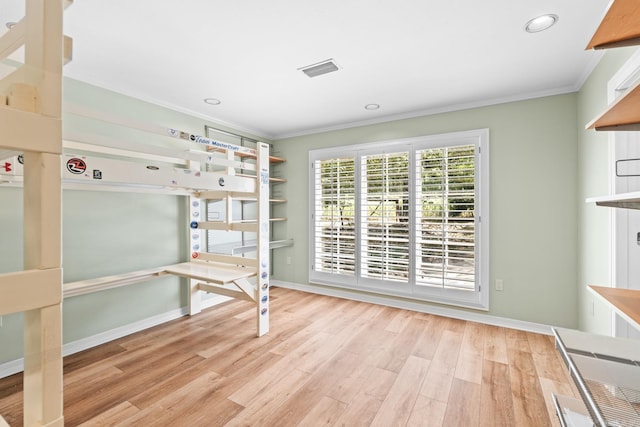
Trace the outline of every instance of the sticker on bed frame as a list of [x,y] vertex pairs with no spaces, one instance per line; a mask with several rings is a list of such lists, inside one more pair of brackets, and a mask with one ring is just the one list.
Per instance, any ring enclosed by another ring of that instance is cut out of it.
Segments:
[[2,167],[3,169],[4,167],[5,172],[11,172],[12,170],[12,164],[6,161]]
[[85,172],[87,168],[87,166],[84,160],[77,158],[72,158],[67,161],[67,162],[66,166],[67,170],[73,174],[81,174]]

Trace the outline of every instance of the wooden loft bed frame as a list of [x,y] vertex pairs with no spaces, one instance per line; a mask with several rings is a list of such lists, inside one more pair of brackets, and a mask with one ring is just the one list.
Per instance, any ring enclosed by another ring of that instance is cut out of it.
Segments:
[[[167,275],[175,275],[190,279],[190,295],[189,314],[193,315],[201,311],[200,296],[202,291],[255,302],[257,309],[257,335],[261,336],[268,332],[269,248],[269,145],[260,142],[255,149],[224,143],[173,129],[144,124],[106,114],[97,114],[75,107],[68,107],[67,113],[150,132],[160,136],[183,139],[180,149],[130,143],[99,138],[100,146],[89,142],[92,135],[66,135],[63,142],[64,152],[61,157],[62,188],[154,193],[188,196],[190,219],[206,218],[207,200],[226,200],[227,218],[233,218],[232,200],[252,200],[257,202],[257,219],[238,221],[192,221],[184,227],[191,237],[190,247],[191,258],[189,262],[63,284],[63,298],[75,296],[142,282]],[[218,230],[255,232],[257,237],[256,257],[226,255],[200,250],[201,242],[206,242],[205,230]],[[3,159],[0,155],[1,160],[11,165],[11,172],[0,170],[0,183],[7,185],[22,185],[22,174],[25,169],[18,156]],[[236,169],[255,171],[254,175],[236,175]],[[203,145],[216,147],[215,153],[197,149]],[[208,165],[218,166],[219,171],[213,172],[206,171]],[[255,163],[245,161],[248,156],[256,158]],[[74,142],[68,138],[83,139]]]
[[[193,315],[201,311],[200,296],[202,291],[250,301],[256,303],[257,335],[261,336],[268,332],[269,282],[269,165],[269,145],[261,143],[254,149],[224,143],[179,131],[163,128],[153,132],[162,135],[182,135],[183,139],[210,146],[215,144],[218,152],[187,150],[177,151],[160,147],[136,146],[137,152],[131,152],[132,147],[122,148],[122,143],[101,141],[106,145],[96,146],[101,153],[129,157],[154,158],[153,166],[144,163],[64,153],[68,163],[73,159],[86,160],[87,169],[97,168],[101,173],[100,179],[96,179],[90,174],[73,174],[65,167],[63,187],[84,188],[93,184],[97,190],[160,192],[164,194],[188,195],[190,219],[206,218],[207,200],[226,200],[227,219],[233,218],[232,201],[237,199],[257,201],[258,206],[257,219],[248,221],[217,221],[193,220],[184,227],[191,237],[190,246],[191,260],[188,262],[118,275],[64,284],[64,297],[68,297],[140,282],[166,275],[176,275],[190,279],[190,295],[189,314]],[[232,256],[200,250],[206,240],[206,230],[247,231],[257,234],[256,257]],[[65,141],[64,145],[87,152],[95,148],[85,143]],[[255,171],[255,176],[235,175],[235,169]],[[206,172],[206,165],[216,165],[223,168],[223,172]],[[243,159],[247,156],[256,157],[256,163],[248,163]],[[127,120],[129,126],[141,129]],[[193,143],[184,143],[193,148]],[[114,116],[109,120],[114,124]]]
[[[24,426],[63,427],[62,314],[62,298],[135,283],[168,274],[190,278],[191,284],[190,315],[200,311],[200,290],[252,301],[256,304],[257,335],[262,336],[269,331],[269,166],[268,144],[259,143],[256,150],[225,144],[172,129],[164,129],[164,136],[187,139],[196,143],[215,145],[227,154],[222,160],[200,151],[183,151],[175,160],[167,150],[155,147],[148,153],[136,152],[116,142],[100,140],[94,136],[67,136],[64,146],[77,154],[63,154],[62,117],[62,66],[71,56],[71,40],[62,34],[63,11],[73,0],[27,0],[25,17],[0,38],[0,60],[6,59],[21,47],[25,47],[24,64],[0,81],[0,158],[5,167],[0,169],[0,185],[21,185],[24,189],[24,270],[0,274],[0,316],[24,311]],[[85,188],[88,183],[101,190],[157,192],[188,196],[193,210],[195,200],[201,208],[208,197],[227,199],[228,210],[236,194],[255,198],[258,204],[257,219],[253,222],[221,224],[198,220],[185,229],[193,236],[205,229],[248,230],[255,232],[258,240],[255,258],[216,255],[193,250],[190,262],[141,271],[65,284],[62,283],[61,225],[62,221],[62,187]],[[113,179],[94,180],[81,171],[94,161],[107,171],[114,170]],[[111,158],[125,153],[125,147],[129,157],[159,161],[171,159],[172,166],[146,168],[144,163]],[[225,167],[224,174],[205,172],[200,166],[218,161]],[[235,168],[255,170],[254,177],[235,176]],[[257,157],[255,165],[235,158],[236,153]],[[145,130],[157,133],[158,127],[143,126]],[[9,425],[0,414],[0,427]],[[110,158],[98,157],[101,153],[109,154]]]
[[[269,145],[262,142],[254,149],[223,143],[172,129],[163,129],[155,134],[171,137],[182,136],[184,149],[173,149],[139,144],[135,145],[100,138],[100,145],[89,144],[90,136],[83,137],[81,142],[65,139],[62,144],[64,153],[58,155],[54,164],[63,188],[74,189],[155,193],[187,196],[191,218],[205,218],[207,200],[226,200],[227,218],[234,218],[231,211],[233,199],[254,200],[257,204],[257,219],[248,221],[190,221],[184,228],[190,235],[191,260],[188,262],[63,284],[60,299],[142,282],[168,275],[174,275],[190,279],[189,315],[201,312],[201,291],[254,302],[256,309],[257,336],[267,334],[269,327]],[[211,253],[196,247],[195,243],[206,242],[205,230],[237,230],[257,233],[256,258]],[[0,152],[0,160],[11,165],[10,171],[0,170],[0,185],[27,187],[29,162],[20,160],[16,150]],[[21,288],[34,279],[40,279],[39,272],[29,272],[24,276],[4,275],[7,281],[13,281],[13,287]],[[215,153],[199,150],[197,144],[216,145]],[[235,169],[255,171],[255,176],[235,175]],[[212,172],[206,171],[208,165],[216,165],[222,171]],[[256,163],[246,162],[246,156],[255,156]],[[115,123],[113,117],[109,117],[109,123]],[[95,120],[102,115],[92,115]],[[61,268],[56,273],[61,277]],[[81,115],[88,116],[84,110]]]

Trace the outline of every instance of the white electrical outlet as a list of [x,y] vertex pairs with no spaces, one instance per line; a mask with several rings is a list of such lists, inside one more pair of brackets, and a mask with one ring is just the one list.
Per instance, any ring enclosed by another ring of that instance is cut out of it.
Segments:
[[4,326],[3,325],[3,316],[0,316],[0,327]]
[[496,291],[503,291],[504,289],[504,284],[502,279],[496,279],[495,282],[495,287]]
[[286,259],[286,263],[287,265],[291,265],[292,261],[292,260],[291,256],[287,256]]

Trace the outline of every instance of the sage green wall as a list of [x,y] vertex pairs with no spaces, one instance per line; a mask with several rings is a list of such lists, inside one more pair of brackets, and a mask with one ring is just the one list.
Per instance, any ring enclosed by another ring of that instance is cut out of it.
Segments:
[[594,299],[586,289],[587,284],[610,285],[610,254],[609,247],[610,233],[610,208],[598,207],[591,203],[584,203],[587,197],[609,194],[608,143],[608,132],[587,131],[584,127],[607,108],[607,83],[638,48],[631,47],[608,50],[578,94],[578,147],[579,175],[577,191],[578,195],[578,219],[580,225],[578,243],[579,268],[578,279],[579,323],[580,329],[594,333],[607,334],[611,333],[611,310],[599,301]]
[[[174,196],[78,191],[66,190],[63,196],[63,267],[64,281],[69,282],[175,263],[187,258],[183,226],[186,222],[186,203],[181,202]],[[77,297],[65,299],[63,306],[63,342],[69,342],[83,338],[178,308],[186,304],[186,295],[181,295],[180,280],[175,278],[165,278],[145,283]],[[3,271],[22,270],[22,190],[0,188],[0,199],[4,208],[0,212],[0,226],[3,235],[9,236],[12,243],[3,249],[1,266]],[[22,357],[22,314],[4,316],[4,324],[0,331],[0,362]],[[5,201],[11,202],[11,208],[6,208]]]
[[[63,261],[64,281],[68,282],[132,271],[186,261],[188,257],[187,236],[187,201],[181,196],[65,190],[63,196]],[[67,343],[181,308],[187,304],[187,287],[177,278],[170,277],[96,293],[65,299],[63,306],[63,341]],[[202,135],[206,124],[229,130],[223,126],[76,81],[65,79],[63,96],[65,103],[88,107],[92,110],[129,117],[142,123],[171,127]],[[0,186],[0,273],[22,270],[22,189]],[[63,123],[65,132],[76,132],[121,139],[132,144],[143,143],[185,149],[181,141],[65,114]],[[22,357],[22,314],[3,316],[0,331],[0,363]]]
[[[308,153],[310,149],[371,142],[481,128],[490,128],[491,173],[490,182],[490,248],[491,285],[497,277],[504,280],[504,291],[498,292],[491,286],[489,314],[519,320],[571,327],[578,326],[577,289],[577,201],[576,193],[577,163],[576,94],[567,94],[396,121],[281,140],[275,143],[275,149],[288,159],[280,168],[289,181],[283,188],[288,201],[286,206],[288,221],[276,226],[277,237],[294,237],[296,246],[274,251],[274,278],[285,281],[308,284]],[[286,265],[286,257],[291,257],[292,265]]]

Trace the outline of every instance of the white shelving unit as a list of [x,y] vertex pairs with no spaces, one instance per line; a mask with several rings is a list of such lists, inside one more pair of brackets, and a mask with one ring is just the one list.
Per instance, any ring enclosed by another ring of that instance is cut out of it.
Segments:
[[[287,221],[286,217],[275,215],[281,209],[277,207],[287,203],[286,199],[280,197],[278,186],[287,182],[285,178],[278,176],[278,166],[286,162],[284,158],[273,154],[269,156],[270,177],[269,175],[270,233],[269,249],[272,251],[281,248],[293,246],[295,240],[291,238],[275,239],[274,235],[282,235],[277,228],[277,224]],[[234,238],[225,238],[219,233],[211,233],[207,238],[208,251],[221,254],[234,255],[252,254],[256,249],[256,240],[251,234],[242,233]],[[238,144],[244,147],[252,147],[258,142],[250,138],[237,134],[208,126],[205,126],[205,134],[209,137],[219,137],[225,141]],[[255,200],[241,195],[234,195],[233,200],[236,206],[234,210],[237,220],[253,217],[254,205]],[[250,165],[255,161],[255,156],[247,152],[240,152],[238,156]],[[237,176],[251,176],[252,171],[240,170]],[[216,198],[212,197],[209,201],[213,202],[227,199],[224,195]],[[219,216],[225,216],[229,214],[229,204],[223,209],[227,211]],[[215,152],[220,150],[210,146],[209,151]]]
[[[553,396],[558,418],[563,426],[640,427],[640,343],[636,340],[628,340],[563,329],[554,329],[557,347],[581,395],[582,401],[559,396]],[[587,48],[602,49],[640,44],[640,7],[637,0],[614,0]],[[600,131],[640,131],[640,84],[636,84],[586,127]],[[635,290],[596,286],[588,286],[589,291],[607,304],[633,326],[640,327],[640,291]],[[631,209],[640,209],[640,191],[606,196],[589,198],[587,202],[609,207]]]

